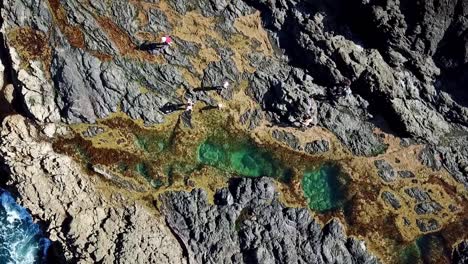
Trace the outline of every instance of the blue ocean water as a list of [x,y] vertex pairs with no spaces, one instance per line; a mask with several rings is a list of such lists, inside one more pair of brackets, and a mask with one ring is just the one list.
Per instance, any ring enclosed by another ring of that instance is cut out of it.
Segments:
[[50,240],[44,237],[44,236],[38,225],[34,223],[32,218],[26,209],[17,204],[11,194],[6,191],[0,189],[0,263],[10,264],[17,263],[25,264],[34,263],[45,263],[46,254],[50,244]]

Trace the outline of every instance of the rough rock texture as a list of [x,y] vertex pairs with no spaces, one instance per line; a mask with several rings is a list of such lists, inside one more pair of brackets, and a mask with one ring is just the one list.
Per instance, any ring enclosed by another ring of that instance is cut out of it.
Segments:
[[[263,0],[229,1],[200,0],[188,2],[172,0],[167,3],[182,15],[197,9],[204,17],[222,17],[214,27],[225,37],[237,32],[234,26],[236,18],[260,11],[265,26],[269,31],[275,53],[270,57],[253,50],[248,56],[254,72],[242,72],[232,50],[214,45],[222,60],[208,63],[200,75],[190,56],[199,52],[201,43],[177,39],[177,50],[162,55],[170,64],[157,64],[132,60],[135,48],[142,40],[137,35],[143,31],[150,34],[173,31],[175,26],[167,14],[154,7],[146,11],[147,23],[142,23],[136,6],[126,1],[103,2],[93,1],[86,3],[74,0],[50,6],[44,1],[18,1],[6,0],[2,9],[3,24],[2,32],[7,33],[18,27],[29,28],[38,36],[45,36],[44,44],[53,46],[50,57],[43,51],[41,57],[44,61],[51,60],[50,71],[36,60],[30,61],[30,71],[22,70],[13,41],[7,37],[14,68],[18,76],[16,84],[24,95],[24,101],[32,115],[40,121],[56,121],[61,118],[69,122],[92,122],[120,109],[134,118],[141,118],[148,124],[161,123],[165,115],[158,109],[169,101],[176,102],[181,100],[175,91],[181,87],[190,88],[189,82],[183,78],[181,67],[200,78],[202,87],[216,85],[228,78],[235,84],[244,78],[249,80],[248,94],[258,102],[269,120],[283,125],[300,126],[306,120],[331,130],[354,154],[372,156],[385,152],[387,147],[379,135],[374,133],[376,127],[417,142],[428,143],[427,152],[440,157],[440,162],[459,181],[468,186],[468,98],[464,90],[468,82],[467,22],[468,4],[463,0],[457,0],[440,3],[434,0],[417,2],[408,0],[364,1],[357,0],[309,1],[303,0],[267,1]],[[261,115],[258,110],[249,110],[241,120],[251,129],[257,126]],[[232,86],[221,93],[224,98],[232,97]],[[155,93],[139,93],[142,85]],[[427,154],[420,154],[424,163],[427,159]],[[206,40],[212,45],[216,40]],[[50,73],[50,80],[44,77]]]
[[329,151],[330,145],[328,141],[326,140],[314,140],[316,141],[306,143],[304,150],[308,153],[311,154],[320,154]]
[[433,219],[418,219],[417,218],[416,223],[421,232],[429,232],[434,231],[440,228],[440,226],[437,220]]
[[79,166],[68,157],[54,153],[50,144],[37,140],[40,132],[23,117],[15,115],[6,118],[0,131],[1,140],[0,153],[11,170],[7,184],[13,185],[20,198],[20,204],[28,208],[35,217],[45,223],[46,232],[51,240],[57,243],[54,249],[58,256],[63,255],[63,259],[54,260],[54,262],[89,263],[183,263],[182,249],[167,227],[150,211],[141,204],[129,201],[125,195],[115,194],[110,198],[105,196],[95,187],[98,180],[83,174]]
[[415,176],[413,172],[409,171],[398,171],[398,175],[402,178],[414,178]]
[[454,264],[459,264],[468,263],[468,241],[465,240],[465,241],[460,242],[455,248],[453,254],[453,258],[452,260]]
[[376,167],[378,170],[378,174],[382,179],[382,180],[386,182],[390,182],[395,181],[396,177],[396,174],[393,168],[387,161],[383,160],[376,160],[374,163]]
[[[431,144],[430,149],[441,154],[443,163],[458,180],[468,186],[468,170],[464,171],[467,154],[467,98],[464,92],[467,82],[467,40],[466,36],[468,5],[462,0],[445,2],[441,4],[437,1],[346,1],[342,0],[326,1],[259,1],[248,2],[254,7],[262,11],[263,20],[278,45],[287,56],[288,62],[293,68],[277,66],[273,63],[260,65],[252,80],[252,93],[265,109],[274,112],[279,121],[294,124],[309,106],[308,97],[318,100],[319,124],[333,131],[354,153],[362,155],[374,155],[386,150],[372,130],[375,126]],[[352,91],[343,93],[347,86]],[[269,89],[259,87],[270,85]]]
[[279,202],[273,181],[267,177],[257,179],[240,179],[231,181],[229,187],[219,190],[215,195],[215,205],[209,205],[206,192],[200,189],[195,189],[190,192],[173,192],[164,194],[161,199],[168,224],[187,250],[191,263],[378,263],[377,259],[368,253],[363,242],[351,237],[347,238],[339,221],[335,219],[326,224],[323,228],[312,218],[307,209],[287,208]]
[[[189,94],[195,84],[207,88],[229,79],[233,85],[221,92],[222,99],[230,99],[243,81],[248,80],[246,93],[258,103],[245,110],[239,121],[252,130],[267,120],[282,126],[304,127],[305,120],[332,131],[353,154],[374,157],[388,150],[378,129],[403,137],[402,146],[418,143],[428,144],[419,154],[422,163],[436,170],[446,169],[468,188],[468,25],[468,5],[466,0],[439,1],[385,0],[221,0],[113,1],[3,0],[1,9],[3,37],[7,46],[1,53],[8,54],[14,87],[24,114],[40,122],[92,123],[119,110],[148,124],[162,123],[165,114],[159,109],[168,102],[180,103],[189,97],[214,105],[216,101],[206,94]],[[70,159],[52,152],[49,144],[36,141],[37,130],[18,116],[7,118],[1,132],[2,144],[0,151],[11,171],[10,184],[15,184],[22,201],[37,217],[47,223],[47,230],[52,239],[62,244],[65,258],[72,262],[183,262],[182,251],[188,251],[191,260],[202,263],[274,262],[293,263],[375,263],[359,241],[345,237],[337,221],[330,222],[322,230],[305,209],[285,208],[276,200],[272,184],[266,180],[245,180],[219,192],[215,205],[207,205],[205,194],[199,190],[167,194],[164,198],[168,223],[184,245],[183,250],[164,225],[141,205],[127,201],[122,194],[107,199],[94,187],[96,179],[84,176]],[[259,11],[273,46],[270,55],[252,49],[241,56],[221,43],[231,41],[231,36],[241,33],[235,26],[236,18],[252,14]],[[426,215],[440,212],[441,206],[423,189],[411,187],[404,192],[418,203],[413,209],[421,218],[415,221],[422,233],[438,230],[441,224]],[[143,40],[142,31],[155,38],[165,33],[186,35],[184,39],[175,37],[175,47],[155,58],[137,49]],[[200,31],[183,32],[171,18],[173,14],[151,5],[163,3],[189,18],[194,9],[202,15],[191,19]],[[409,171],[395,171],[386,160],[377,160],[375,164],[383,181],[389,183],[401,178],[416,177]],[[306,143],[304,151],[314,155],[330,151],[329,141],[320,140]],[[119,186],[138,192],[128,181],[117,181],[109,171],[94,165],[93,171]],[[294,135],[278,131],[273,136],[296,150],[301,148]],[[210,18],[216,34],[203,35],[203,41],[195,39],[204,29],[203,18]],[[397,196],[387,191],[380,196],[396,210],[401,206]],[[196,58],[208,45],[216,55],[200,60]],[[466,243],[461,243],[455,253],[457,259],[465,260]],[[42,132],[50,138],[54,133],[53,124]],[[84,136],[93,136],[103,131],[90,128]],[[239,57],[243,57],[248,61],[239,64]],[[179,91],[187,91],[184,98]]]
[[279,141],[284,143],[293,149],[297,150],[301,149],[300,143],[296,136],[291,133],[283,131],[275,130],[272,133],[273,138],[274,138]]
[[387,191],[383,191],[385,192],[382,192],[381,196],[383,200],[392,206],[395,210],[401,208],[401,204],[397,197],[392,193]]

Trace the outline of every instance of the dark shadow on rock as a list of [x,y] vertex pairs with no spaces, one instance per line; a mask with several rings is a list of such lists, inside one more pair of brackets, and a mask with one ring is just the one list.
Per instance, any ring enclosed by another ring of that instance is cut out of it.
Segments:
[[221,87],[219,86],[211,86],[207,87],[202,87],[194,88],[193,91],[194,92],[212,91],[217,91],[221,90]]
[[219,109],[219,107],[214,105],[207,105],[200,109],[200,112],[212,110]]
[[145,51],[149,51],[161,49],[167,45],[168,44],[160,43],[144,43],[137,46],[137,50]]
[[[11,56],[4,37],[3,34],[0,34],[0,60],[4,67],[4,72],[2,77],[4,78],[4,84],[13,84],[14,89],[13,92],[13,100],[10,107],[8,107],[9,103],[2,96],[0,103],[1,107],[0,112],[0,120],[4,118],[7,115],[16,112],[21,114],[26,117],[34,119],[34,117],[27,107],[22,94],[20,90],[17,76],[17,72],[13,69]],[[0,27],[3,23],[3,19],[0,18]],[[0,87],[1,92],[3,93],[3,88],[5,87]]]
[[186,105],[187,104],[182,104],[166,103],[166,104],[162,106],[159,110],[165,114],[169,114],[176,111],[180,110],[184,110]]
[[63,264],[67,263],[67,262],[64,256],[64,252],[63,245],[58,242],[59,241],[51,241],[51,243],[47,253],[46,263],[52,263]]

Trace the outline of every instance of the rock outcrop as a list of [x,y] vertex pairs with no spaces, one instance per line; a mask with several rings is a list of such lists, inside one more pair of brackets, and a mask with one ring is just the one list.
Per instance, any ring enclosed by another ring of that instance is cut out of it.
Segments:
[[[468,189],[468,4],[466,0],[439,1],[389,0],[201,0],[117,1],[3,0],[1,7],[2,60],[9,78],[0,78],[1,92],[6,94],[4,101],[0,95],[0,118],[7,116],[0,131],[0,159],[9,170],[8,184],[20,197],[20,202],[39,220],[52,240],[57,262],[144,263],[377,263],[377,259],[368,252],[363,242],[345,235],[344,229],[336,219],[321,227],[306,209],[289,208],[279,202],[273,182],[267,179],[246,179],[234,181],[216,193],[214,204],[209,204],[207,194],[201,190],[162,193],[161,198],[165,221],[150,206],[134,200],[124,192],[107,192],[99,185],[109,181],[123,189],[143,193],[146,189],[119,178],[106,168],[91,164],[90,168],[103,177],[88,175],[69,157],[53,152],[50,142],[55,135],[65,131],[61,124],[93,123],[114,113],[122,113],[147,125],[162,124],[167,113],[161,110],[167,103],[182,104],[190,99],[215,107],[219,100],[232,100],[236,95],[247,104],[237,108],[240,122],[251,132],[266,124],[278,127],[270,135],[282,144],[318,159],[331,153],[338,144],[330,138],[305,140],[279,127],[299,127],[306,133],[313,124],[332,132],[353,155],[371,157],[383,184],[394,188],[404,180],[416,184],[419,175],[377,156],[386,153],[388,146],[382,133],[389,133],[404,139],[400,145],[425,144],[418,154],[421,163],[437,171],[446,170]],[[398,194],[392,190],[363,189],[362,197],[379,195],[387,206],[401,212],[408,197],[416,202],[411,210],[421,217],[414,221],[422,234],[444,229],[444,222],[428,217],[450,207],[438,200],[437,194],[412,185]],[[171,34],[175,44],[154,56],[141,48],[142,43],[157,41],[163,34]],[[454,263],[466,263],[467,244],[465,240],[454,249]],[[226,79],[232,84],[214,96],[193,90],[220,85]],[[92,138],[106,132],[97,126],[81,133],[85,137]],[[191,125],[186,113],[181,120]],[[459,192],[452,185],[449,192]],[[16,111],[24,116],[10,115]]]
[[312,218],[307,209],[287,208],[279,202],[275,187],[271,179],[267,178],[241,179],[231,181],[229,187],[219,190],[215,195],[214,205],[209,204],[206,192],[200,189],[195,189],[190,192],[173,192],[162,195],[161,199],[168,224],[187,250],[191,263],[379,263],[378,259],[370,254],[366,249],[364,242],[351,237],[346,237],[342,226],[338,220],[334,219],[322,227],[317,221]]
[[411,1],[327,1],[248,1],[252,6],[262,11],[263,21],[277,43],[287,56],[288,64],[294,67],[278,66],[274,63],[260,64],[252,80],[252,94],[267,110],[273,112],[275,120],[293,124],[302,118],[296,113],[306,113],[311,99],[317,99],[319,107],[319,124],[333,131],[356,155],[374,155],[384,152],[385,148],[378,136],[373,133],[373,128],[378,127],[405,137],[410,136],[424,143],[429,143],[431,150],[441,157],[441,161],[457,180],[468,186],[468,175],[465,169],[467,153],[467,99],[462,91],[467,83],[467,40],[466,35],[468,6],[464,0],[454,1],[440,5],[434,1],[415,3]]
[[14,115],[6,118],[0,131],[0,155],[4,157],[4,162],[11,170],[7,184],[13,186],[16,193],[21,197],[19,203],[29,209],[34,217],[44,223],[45,230],[51,240],[55,242],[52,248],[55,253],[53,263],[162,263],[185,263],[182,249],[170,231],[160,219],[154,217],[154,212],[137,202],[133,202],[123,194],[106,195],[97,189],[98,179],[84,174],[79,166],[69,157],[54,153],[50,143],[40,141],[44,134],[22,116]]
[[[435,0],[417,4],[410,1],[314,1],[239,1],[224,2],[201,0],[189,4],[171,0],[166,4],[149,4],[147,9],[122,1],[107,3],[68,1],[64,3],[53,1],[49,6],[46,2],[6,1],[1,12],[5,22],[2,26],[18,77],[16,84],[24,95],[24,102],[34,117],[42,121],[56,121],[61,118],[69,122],[92,122],[120,109],[133,118],[142,118],[146,124],[162,123],[165,114],[159,110],[168,101],[181,102],[176,89],[196,88],[184,75],[186,71],[199,78],[202,88],[217,85],[225,78],[238,82],[242,77],[251,80],[248,92],[261,106],[272,122],[300,127],[307,119],[308,124],[318,124],[330,130],[355,154],[370,156],[385,152],[386,146],[373,129],[378,128],[429,144],[428,149],[442,157],[441,161],[457,180],[468,186],[466,166],[468,121],[467,99],[462,90],[467,83],[466,28],[467,4],[462,0],[448,2],[439,6]],[[142,41],[140,33],[155,34],[176,30],[176,20],[169,15],[184,15],[196,8],[206,18],[223,17],[215,29],[225,38],[240,30],[234,26],[238,18],[259,11],[278,52],[269,56],[255,51],[245,58],[254,70],[247,72],[231,49],[220,45],[219,40],[206,41],[177,39],[177,49],[161,56],[168,64],[154,64],[152,58],[136,48]],[[206,68],[198,70],[190,56],[198,53],[203,45],[210,45],[224,59],[206,64]],[[36,41],[35,47],[24,47],[20,41]],[[30,60],[29,71],[19,64]],[[140,12],[145,12],[146,22],[138,18]],[[154,93],[141,93],[142,85]],[[232,91],[226,90],[222,97],[229,98]],[[167,13],[169,7],[175,10]]]

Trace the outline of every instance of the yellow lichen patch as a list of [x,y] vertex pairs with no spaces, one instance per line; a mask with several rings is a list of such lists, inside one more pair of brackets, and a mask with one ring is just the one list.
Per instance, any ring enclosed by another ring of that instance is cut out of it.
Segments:
[[199,75],[202,75],[204,70],[205,70],[210,62],[216,62],[220,60],[221,59],[217,53],[213,48],[203,48],[199,51],[198,56],[196,56],[190,57],[190,61]]
[[217,40],[221,40],[222,38],[218,32],[216,32],[214,28],[216,24],[215,18],[209,18],[202,16],[199,12],[192,11],[188,12],[177,20],[172,21],[173,29],[172,34],[177,37],[186,41],[192,42],[198,44],[203,48],[207,45],[207,41],[210,39]]
[[234,53],[232,57],[237,68],[241,72],[247,72],[252,73],[256,70],[250,64],[250,62],[246,56],[251,53],[253,48],[250,41],[246,37],[237,34],[232,36],[229,40],[229,46],[233,49]]
[[147,87],[141,86],[140,89],[140,93],[142,94],[146,94],[151,92]]
[[188,83],[192,88],[196,88],[201,87],[201,80],[192,74],[187,68],[182,68],[182,67],[178,69],[181,71],[183,77]]
[[51,61],[51,50],[48,44],[48,39],[46,35],[42,32],[34,30],[30,28],[17,28],[8,32],[7,37],[8,35],[9,44],[15,48],[21,58],[22,63],[20,67],[25,68],[29,65],[29,61],[38,60],[42,62],[44,66],[46,74],[49,70]]
[[263,28],[259,11],[256,12],[247,16],[237,18],[234,23],[234,27],[245,36],[249,38],[250,40],[254,39],[254,40],[258,41],[259,45],[252,45],[254,49],[265,54],[265,55],[270,56],[274,53],[269,39],[268,34]]

